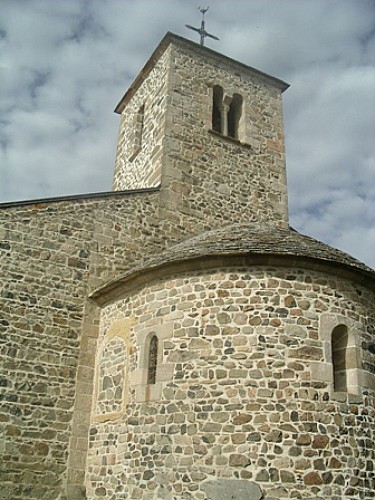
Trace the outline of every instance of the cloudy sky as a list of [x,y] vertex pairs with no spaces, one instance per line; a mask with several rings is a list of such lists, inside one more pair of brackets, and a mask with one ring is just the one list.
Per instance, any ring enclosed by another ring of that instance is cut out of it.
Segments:
[[[199,0],[0,0],[0,202],[23,200],[110,190],[119,120],[113,109],[167,30],[198,42],[198,36],[184,27],[185,23],[200,26]],[[206,46],[288,82],[292,86],[284,93],[284,109],[291,226],[347,252],[370,265],[375,266],[375,0],[211,0],[206,19],[206,28],[220,37],[220,42],[207,39]]]

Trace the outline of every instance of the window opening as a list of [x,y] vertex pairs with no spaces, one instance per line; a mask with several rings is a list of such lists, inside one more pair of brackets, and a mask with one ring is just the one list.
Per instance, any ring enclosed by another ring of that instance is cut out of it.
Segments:
[[138,148],[141,148],[142,144],[143,135],[144,123],[144,113],[145,107],[146,106],[142,105],[139,110],[138,112],[136,130],[136,136],[137,144]]
[[150,340],[149,348],[148,369],[147,383],[150,384],[155,384],[156,382],[157,363],[158,349],[158,337],[155,335],[153,335]]
[[223,133],[222,120],[222,112],[223,90],[221,86],[215,85],[213,89],[213,98],[212,121],[212,130],[219,133]]
[[228,110],[228,136],[237,139],[239,138],[239,125],[241,116],[242,108],[242,97],[238,94],[234,94]]
[[348,328],[344,325],[337,325],[332,332],[332,358],[333,368],[334,390],[337,391],[347,391],[347,368],[348,334]]
[[212,130],[223,135],[239,140],[241,135],[240,124],[242,114],[243,100],[243,96],[234,93],[232,97],[224,93],[223,88],[216,84],[213,88],[212,121]]
[[133,128],[132,149],[132,153],[130,159],[131,162],[138,154],[142,148],[143,135],[144,127],[144,115],[145,107],[146,106],[142,105],[135,116],[134,121]]

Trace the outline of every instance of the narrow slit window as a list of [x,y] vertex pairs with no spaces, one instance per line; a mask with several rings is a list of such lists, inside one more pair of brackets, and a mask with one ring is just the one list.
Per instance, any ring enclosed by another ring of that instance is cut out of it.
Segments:
[[223,133],[222,120],[222,112],[223,90],[221,86],[215,85],[213,88],[213,97],[212,120],[212,130],[219,133]]
[[333,368],[334,390],[346,392],[347,390],[347,363],[348,341],[348,328],[344,325],[337,325],[332,332],[332,358]]
[[132,153],[130,159],[131,162],[138,154],[141,151],[142,147],[144,128],[144,119],[145,107],[143,104],[139,109],[134,118],[133,128],[132,149]]
[[147,382],[149,384],[155,384],[156,382],[157,367],[158,353],[158,337],[155,335],[153,335],[150,340],[149,349],[148,365]]
[[137,117],[136,133],[136,137],[137,147],[140,149],[142,146],[143,135],[144,125],[144,114],[145,108],[143,104],[139,109]]

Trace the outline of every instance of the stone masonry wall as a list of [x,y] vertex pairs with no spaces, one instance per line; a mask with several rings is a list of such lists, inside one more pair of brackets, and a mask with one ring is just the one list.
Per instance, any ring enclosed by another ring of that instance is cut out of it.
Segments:
[[[184,225],[175,225],[172,219],[158,220],[160,208],[160,191],[149,191],[141,193],[117,193],[101,196],[1,207],[0,242],[1,291],[0,302],[1,355],[0,382],[1,407],[0,412],[1,444],[0,449],[4,466],[1,471],[2,493],[5,499],[42,498],[56,498],[64,492],[66,482],[78,487],[83,484],[86,458],[87,438],[93,389],[93,375],[98,323],[100,310],[86,298],[91,292],[130,270],[135,263],[154,256],[170,245],[202,230],[207,226],[205,221],[192,219]],[[75,489],[69,498],[78,499]],[[210,220],[214,222],[214,214],[210,214]]]
[[[155,498],[206,498],[210,488],[242,488],[241,479],[254,485],[254,499],[262,488],[266,498],[371,498],[374,428],[373,396],[333,394],[327,359],[327,338],[322,337],[321,318],[329,314],[329,323],[336,316],[355,326],[363,363],[352,378],[372,388],[374,357],[366,348],[374,333],[373,300],[368,291],[343,280],[301,270],[279,271],[270,268],[228,269],[176,277],[150,284],[102,310],[89,295],[177,242],[210,229],[238,222],[287,227],[287,203],[280,89],[275,81],[211,54],[176,39],[163,53],[127,103],[120,130],[114,185],[116,191],[162,185],[157,189],[1,206],[0,245],[0,409],[1,497],[7,500],[41,499],[78,500],[85,497],[85,471],[88,498]],[[212,87],[219,83],[228,95],[240,94],[244,100],[241,142],[211,131]],[[147,350],[153,334],[158,338],[156,383],[147,385]],[[89,461],[86,465],[90,429]]]
[[[0,244],[1,287],[0,306],[1,356],[0,379],[1,406],[0,417],[2,466],[1,471],[1,498],[15,500],[23,498],[64,498],[69,441],[71,437],[76,391],[77,369],[82,382],[78,396],[79,404],[87,406],[79,410],[79,421],[75,436],[76,458],[71,465],[75,470],[77,482],[83,481],[87,443],[87,430],[93,384],[92,377],[96,343],[97,325],[96,309],[91,307],[89,321],[87,319],[87,296],[91,288],[95,288],[132,266],[134,262],[165,247],[165,236],[155,220],[158,192],[149,192],[108,197],[33,204],[1,209]],[[83,365],[79,367],[79,352],[84,328],[91,328],[85,335]],[[145,235],[151,235],[147,241]]]
[[[153,65],[151,70],[141,72],[142,82],[135,86],[122,111],[114,183],[114,190],[139,188],[161,184],[160,218],[170,220],[176,226],[187,228],[187,233],[196,233],[232,222],[257,222],[286,227],[288,218],[284,141],[282,117],[281,88],[271,77],[262,76],[256,71],[234,63],[191,46],[174,40]],[[239,93],[243,98],[242,123],[243,137],[239,141],[212,131],[212,91],[215,84],[220,84],[228,96]],[[139,132],[139,111],[144,104],[144,120],[141,143],[137,153],[134,157],[134,138]]]
[[[205,499],[209,490],[214,492],[210,499],[220,499],[223,485],[240,498],[244,488],[257,487],[262,491],[265,499],[288,498],[372,498],[374,489],[374,439],[375,419],[373,378],[367,396],[333,392],[330,377],[316,376],[316,363],[330,363],[321,324],[327,316],[337,318],[337,323],[344,321],[356,328],[363,363],[359,367],[360,373],[374,369],[374,355],[365,350],[374,333],[374,295],[361,286],[325,274],[299,269],[278,269],[258,266],[248,268],[232,268],[175,276],[151,283],[104,308],[101,318],[97,353],[110,352],[115,332],[126,351],[127,367],[123,372],[128,387],[122,411],[114,413],[108,396],[107,419],[100,409],[100,418],[92,417],[87,475],[87,494],[89,499],[102,498],[180,498]],[[161,351],[155,385],[149,386],[142,375],[149,335],[159,335]],[[115,353],[105,363],[114,365],[121,352]],[[97,387],[101,387],[100,372],[96,372]],[[96,366],[103,366],[104,361],[97,358]],[[109,347],[104,351],[109,331]]]
[[69,203],[56,204],[38,204],[22,208],[2,210],[1,241],[1,348],[1,407],[0,411],[2,467],[1,489],[2,499],[34,498],[58,498],[64,484],[70,429],[75,397],[75,380],[90,256],[96,251],[95,242],[89,237],[93,231],[93,219],[87,216],[87,207]]
[[[164,134],[169,69],[166,62],[169,57],[169,50],[162,56],[141,86],[127,104],[121,116],[118,140],[113,186],[113,190],[120,190],[137,189],[157,186],[161,180],[161,166],[163,150],[162,146]],[[140,110],[144,112],[140,117]]]
[[[221,217],[221,223],[238,222],[266,222],[281,226],[286,224],[288,219],[283,127],[282,118],[281,90],[270,80],[264,79],[248,70],[232,66],[229,62],[196,52],[193,48],[172,45],[170,86],[165,134],[162,185],[166,212],[173,212],[176,223],[193,217],[205,220],[211,213]],[[220,85],[227,95],[240,94],[243,98],[244,136],[240,141],[212,132],[212,91],[215,84]]]

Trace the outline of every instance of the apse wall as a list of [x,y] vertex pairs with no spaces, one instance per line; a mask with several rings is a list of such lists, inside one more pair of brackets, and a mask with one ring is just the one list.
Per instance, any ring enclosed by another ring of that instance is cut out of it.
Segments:
[[[86,481],[88,498],[221,498],[224,486],[234,494],[252,487],[265,498],[371,498],[373,493],[374,391],[374,356],[367,348],[373,334],[374,295],[362,286],[331,274],[299,268],[279,268],[259,265],[216,269],[203,272],[187,272],[149,283],[105,306],[102,311],[96,363],[95,396],[90,433]],[[331,339],[336,327],[347,333],[342,349],[346,350],[344,368],[333,362],[337,348]],[[346,380],[346,387],[336,386],[335,373]],[[156,377],[150,381],[150,371],[156,367]]]

